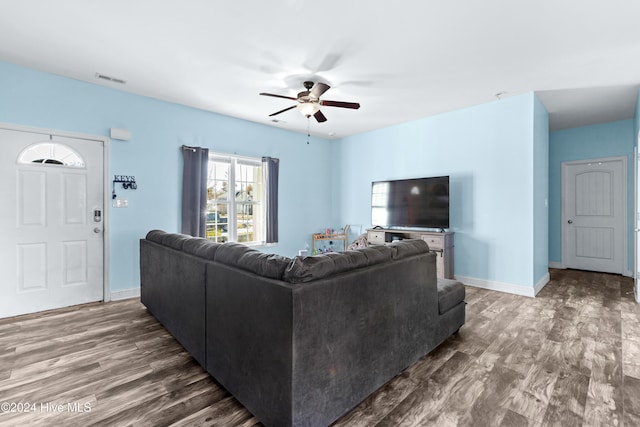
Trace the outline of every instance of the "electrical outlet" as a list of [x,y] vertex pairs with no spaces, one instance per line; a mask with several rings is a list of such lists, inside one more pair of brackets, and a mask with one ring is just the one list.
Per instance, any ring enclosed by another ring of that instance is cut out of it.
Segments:
[[128,207],[128,199],[125,199],[117,198],[113,200],[113,207],[116,208],[124,208]]

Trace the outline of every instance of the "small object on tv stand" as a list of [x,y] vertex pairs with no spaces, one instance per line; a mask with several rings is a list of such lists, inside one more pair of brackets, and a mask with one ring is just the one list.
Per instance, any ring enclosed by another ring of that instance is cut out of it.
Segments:
[[404,234],[400,233],[396,233],[388,232],[386,233],[385,234],[385,241],[386,243],[391,242],[403,240],[405,238],[407,238]]

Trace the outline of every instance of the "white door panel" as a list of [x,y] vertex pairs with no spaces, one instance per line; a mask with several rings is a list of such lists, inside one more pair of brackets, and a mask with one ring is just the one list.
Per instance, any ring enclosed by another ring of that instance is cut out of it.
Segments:
[[[103,165],[104,147],[102,142],[4,129],[0,129],[0,192],[4,197],[4,203],[0,203],[0,227],[3,237],[0,241],[0,264],[3,268],[0,283],[0,318],[95,301],[103,300],[103,224],[94,222],[94,210],[103,210]],[[50,163],[32,163],[32,157],[36,161],[48,158]]]
[[562,164],[563,182],[563,255],[565,267],[595,271],[623,274],[626,251],[626,165],[623,158],[613,158],[578,162],[566,162]]

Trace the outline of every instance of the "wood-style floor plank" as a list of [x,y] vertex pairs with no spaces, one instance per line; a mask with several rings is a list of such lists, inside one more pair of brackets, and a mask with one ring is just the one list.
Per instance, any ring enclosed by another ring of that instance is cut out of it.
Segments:
[[[467,286],[467,320],[460,332],[391,380],[333,424],[337,427],[394,426],[567,426],[640,425],[640,306],[634,302],[632,279],[616,275],[566,270],[551,270],[551,281],[534,299]],[[0,402],[33,403],[30,412],[0,412],[0,425],[225,426],[257,427],[262,424],[208,375],[136,299],[103,304],[97,303],[0,320]]]

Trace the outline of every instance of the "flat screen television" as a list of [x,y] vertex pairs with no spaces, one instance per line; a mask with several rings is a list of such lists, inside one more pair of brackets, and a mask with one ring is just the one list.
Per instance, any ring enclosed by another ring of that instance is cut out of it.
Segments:
[[442,229],[449,228],[449,176],[419,178],[372,182],[371,199],[372,225],[386,228],[397,227],[438,228]]

